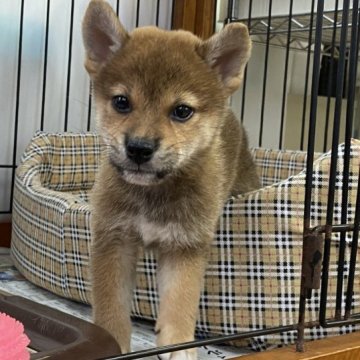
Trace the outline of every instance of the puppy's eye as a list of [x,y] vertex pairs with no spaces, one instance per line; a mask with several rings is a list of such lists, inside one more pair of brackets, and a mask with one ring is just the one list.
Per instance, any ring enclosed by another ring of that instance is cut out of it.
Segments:
[[174,108],[171,114],[171,116],[174,120],[182,122],[184,122],[190,119],[192,116],[194,112],[194,110],[190,107],[186,105],[182,104]]
[[126,96],[122,95],[117,95],[119,96],[114,96],[112,100],[112,104],[115,110],[119,112],[120,113],[127,113],[131,111],[131,106],[129,100]]

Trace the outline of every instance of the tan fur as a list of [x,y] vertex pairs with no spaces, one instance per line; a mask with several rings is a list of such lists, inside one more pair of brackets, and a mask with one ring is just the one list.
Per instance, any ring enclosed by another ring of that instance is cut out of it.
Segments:
[[[248,150],[246,135],[227,105],[227,98],[240,84],[245,66],[250,54],[251,45],[246,26],[239,24],[228,25],[223,31],[204,42],[186,31],[166,31],[151,27],[137,29],[129,34],[125,31],[108,4],[100,0],[92,0],[83,21],[83,34],[87,57],[85,65],[93,81],[99,131],[107,148],[91,197],[93,207],[92,220],[93,241],[92,245],[91,264],[94,321],[110,332],[118,341],[123,353],[130,351],[131,322],[130,313],[138,248],[143,245],[154,248],[158,255],[158,282],[160,298],[160,311],[156,326],[158,346],[192,340],[208,250],[212,240],[220,211],[229,195],[253,190],[259,186],[254,165]],[[127,157],[124,144],[126,136],[155,140],[160,144],[151,161],[135,166]],[[194,115],[186,122],[175,121],[170,115],[173,108],[180,104],[186,104],[194,109]],[[112,97],[125,94],[131,101],[132,111],[126,114],[113,110]],[[196,359],[196,351],[190,350],[172,354],[170,359]]]

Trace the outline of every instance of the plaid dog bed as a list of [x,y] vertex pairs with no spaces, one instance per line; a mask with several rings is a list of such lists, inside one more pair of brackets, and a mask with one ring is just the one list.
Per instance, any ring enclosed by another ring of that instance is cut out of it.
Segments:
[[[205,283],[199,307],[197,335],[228,334],[297,323],[301,265],[305,178],[304,168],[306,159],[306,152],[253,149],[252,152],[264,187],[259,190],[232,198],[225,204],[214,240],[205,279]],[[62,296],[90,304],[89,260],[91,207],[88,203],[88,194],[92,187],[101,154],[101,147],[98,136],[94,134],[49,134],[38,131],[23,155],[16,173],[13,209],[12,255],[16,265],[26,278],[36,284]],[[133,316],[155,320],[158,310],[158,297],[156,289],[156,258],[150,251],[141,256],[137,266],[137,283],[134,291]],[[326,212],[327,187],[331,154],[327,153],[317,157],[314,163],[314,174],[312,214],[312,226],[324,223]],[[349,192],[349,220],[353,220],[360,158],[360,142],[352,140]],[[270,345],[279,345],[295,342],[296,331],[248,339],[249,344],[255,349],[263,349]],[[344,150],[342,144],[339,148],[338,174],[335,200],[334,223],[340,223],[342,169]],[[328,329],[316,328],[306,330],[306,338],[311,339],[353,331],[355,326]],[[336,278],[336,258],[330,264],[328,311],[329,317],[335,308]],[[318,316],[319,294],[316,290],[307,305],[307,320],[316,320]],[[338,235],[334,235],[332,255],[338,252]],[[360,300],[358,294],[354,300],[353,308],[359,312]],[[360,279],[356,276],[355,289],[360,289]],[[346,263],[350,259],[349,249],[346,249]]]

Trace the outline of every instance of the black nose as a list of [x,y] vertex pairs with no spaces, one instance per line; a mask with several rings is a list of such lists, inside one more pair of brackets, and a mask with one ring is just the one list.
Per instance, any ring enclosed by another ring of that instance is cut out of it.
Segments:
[[149,161],[152,157],[157,147],[155,142],[147,139],[137,138],[126,138],[125,141],[126,153],[129,159],[139,165]]

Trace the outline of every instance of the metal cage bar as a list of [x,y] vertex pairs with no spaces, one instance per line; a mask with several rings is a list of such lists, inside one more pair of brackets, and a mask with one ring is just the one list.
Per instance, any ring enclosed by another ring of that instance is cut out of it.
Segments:
[[[315,33],[315,38],[319,41],[315,41],[313,73],[312,80],[312,92],[309,123],[309,129],[307,154],[306,177],[304,213],[304,243],[315,240],[312,236],[310,229],[311,197],[312,193],[313,162],[314,160],[314,150],[316,123],[317,101],[316,96],[318,92],[319,83],[318,82],[320,70],[321,40],[322,32],[322,25],[324,6],[323,1],[318,1],[317,10],[317,17]],[[305,245],[303,245],[302,265],[301,284],[299,307],[298,334],[297,347],[297,351],[303,351],[304,334],[305,324],[305,314],[306,298],[310,298],[311,290],[307,286],[304,271],[303,271],[308,261],[305,249]],[[313,15],[313,9],[312,7],[312,17]]]
[[72,50],[73,37],[73,33],[74,11],[74,0],[72,0],[71,3],[70,23],[69,36],[68,58],[67,79],[66,87],[65,108],[64,130],[66,132],[68,129],[68,122],[69,100],[70,92],[71,72]]
[[271,26],[272,6],[272,0],[269,0],[269,7],[267,25],[266,23],[267,29],[266,40],[265,59],[264,63],[263,80],[262,94],[261,107],[260,124],[259,137],[258,144],[260,148],[262,146],[263,136],[264,117],[265,111],[266,89],[267,84],[268,68],[268,62],[270,43]]
[[16,164],[18,135],[19,117],[20,94],[21,80],[21,73],[22,53],[23,33],[24,11],[24,0],[22,0],[21,3],[20,13],[19,36],[18,56],[17,71],[16,99],[15,118],[14,137],[13,148],[12,171],[11,182],[10,205],[10,209],[7,213],[11,213],[13,204],[12,203],[13,195],[14,191],[15,175]]
[[140,26],[139,25],[140,13],[140,0],[137,0],[136,7],[136,27]]
[[178,351],[202,346],[218,344],[222,344],[222,343],[244,339],[254,336],[259,336],[294,330],[296,327],[292,325],[274,328],[258,330],[256,331],[250,331],[239,334],[232,335],[220,336],[208,339],[200,340],[193,341],[180,344],[171,345],[125,354],[117,356],[109,357],[100,360],[130,360],[135,359],[144,358],[155,355],[160,355],[165,353]]
[[[300,149],[303,150],[304,149],[305,127],[306,118],[307,102],[308,87],[310,63],[311,51],[311,46],[309,46],[307,51],[306,70],[305,78],[304,93],[303,102],[302,119],[301,132],[300,145]],[[308,40],[309,44],[311,44],[312,43],[313,25],[314,16],[315,0],[312,0],[311,8],[310,23],[310,28]]]
[[[241,108],[241,112],[240,119],[243,124],[244,118],[245,109],[246,99],[246,94],[247,76],[248,70],[247,65],[244,72],[244,76],[242,88],[242,95]],[[251,20],[252,8],[253,4],[253,0],[249,0],[248,19],[247,24],[248,28],[250,28]]]
[[46,16],[45,35],[45,39],[44,56],[43,77],[42,96],[41,111],[40,130],[44,130],[44,125],[45,105],[46,91],[47,69],[48,47],[49,30],[49,26],[50,4],[50,0],[47,0],[46,11]]
[[333,27],[333,32],[331,44],[331,50],[330,57],[331,59],[329,75],[329,80],[327,88],[327,100],[325,122],[324,140],[323,151],[325,152],[327,148],[328,130],[329,123],[330,111],[331,98],[330,93],[333,85],[332,78],[334,70],[334,60],[335,46],[335,42],[337,30],[338,14],[338,10],[339,2],[340,1],[336,0],[335,7],[335,15]]
[[291,40],[292,22],[293,0],[290,0],[289,11],[288,32],[286,45],[285,66],[284,72],[283,89],[282,97],[281,114],[280,132],[279,141],[279,149],[281,149],[282,148],[283,136],[285,117],[285,113],[286,97],[287,99],[286,93],[288,82],[288,68],[289,64],[290,44]]
[[346,46],[346,42],[348,26],[348,20],[350,1],[348,0],[344,0],[343,7],[343,11],[339,57],[339,63],[337,75],[337,86],[335,107],[333,131],[332,144],[330,171],[329,186],[327,202],[327,206],[326,227],[323,260],[323,264],[321,288],[320,309],[320,323],[323,324],[326,322],[326,309],[330,254],[330,247],[332,236],[333,213],[334,209],[335,193],[335,186],[337,165],[339,138],[340,119],[342,103],[342,95],[345,71]]

